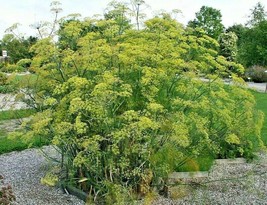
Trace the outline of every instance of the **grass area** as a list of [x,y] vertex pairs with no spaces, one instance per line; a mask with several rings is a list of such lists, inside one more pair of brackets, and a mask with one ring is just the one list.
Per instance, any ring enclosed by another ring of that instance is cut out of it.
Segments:
[[7,134],[5,130],[0,129],[0,138],[5,137]]
[[[18,151],[23,150],[29,148],[29,144],[30,145],[33,147],[39,147],[43,145],[47,144],[47,143],[40,139],[34,139],[33,141],[25,143],[22,139],[19,138],[13,139],[8,138],[8,132],[2,129],[0,129],[0,154],[7,153],[13,151]],[[17,119],[28,117],[35,113],[35,110],[31,109],[26,109],[22,110],[13,110],[1,111],[0,114],[0,123],[6,121],[6,120]]]
[[16,92],[20,87],[20,85],[34,85],[37,81],[38,78],[36,74],[17,75],[16,75],[16,73],[13,74],[9,76],[8,77],[6,84],[2,85],[0,85],[0,93],[9,93]]
[[42,141],[44,140],[38,139],[34,139],[32,142],[28,143],[27,143],[20,139],[10,139],[6,136],[0,136],[0,154],[7,153],[13,151],[20,151],[29,148],[29,145],[31,145],[31,147],[39,147],[47,144],[49,143]]
[[264,112],[265,116],[265,118],[262,130],[262,138],[266,146],[267,144],[267,93],[262,93],[254,91],[251,91],[255,97],[257,104],[256,103],[256,108]]
[[32,83],[36,81],[37,79],[37,75],[35,74],[31,74],[21,75],[11,74],[13,75],[9,76],[8,80],[10,80],[8,81],[12,83],[23,82],[27,82]]
[[35,113],[35,110],[31,109],[24,109],[20,110],[14,110],[0,111],[0,121],[4,120],[17,119],[28,117]]

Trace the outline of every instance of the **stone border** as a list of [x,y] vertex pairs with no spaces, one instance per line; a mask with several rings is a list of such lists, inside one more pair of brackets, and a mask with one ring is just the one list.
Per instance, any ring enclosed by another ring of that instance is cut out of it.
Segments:
[[63,191],[67,193],[68,194],[69,194],[73,195],[82,200],[83,200],[85,203],[88,196],[88,194],[77,188],[70,185],[65,185],[65,186],[63,185],[62,187]]
[[210,171],[211,170],[217,165],[227,165],[240,164],[244,164],[246,163],[246,159],[244,158],[237,158],[233,159],[216,159],[211,167],[209,171],[204,171],[186,172],[174,172],[168,175],[168,181],[170,185],[178,184],[195,183],[199,183],[207,178],[208,178]]

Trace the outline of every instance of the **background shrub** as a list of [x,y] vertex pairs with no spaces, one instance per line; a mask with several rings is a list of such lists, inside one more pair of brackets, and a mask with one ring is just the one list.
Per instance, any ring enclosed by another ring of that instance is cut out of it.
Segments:
[[6,74],[2,72],[0,72],[0,93],[9,93],[14,91],[15,89],[14,85],[10,84],[8,80],[8,78]]
[[1,72],[0,73],[0,86],[5,85],[7,82],[7,77],[5,73]]
[[13,64],[9,64],[11,65],[8,65],[2,68],[1,71],[4,72],[10,73],[15,72],[26,72],[27,70],[27,69],[21,66]]
[[2,61],[0,61],[0,70],[3,66],[4,68],[4,62]]
[[267,73],[265,72],[267,69],[267,68],[262,66],[255,65],[251,67],[250,67],[246,73],[246,76],[251,78],[252,81],[255,82],[259,83],[264,82],[266,82],[267,80]]

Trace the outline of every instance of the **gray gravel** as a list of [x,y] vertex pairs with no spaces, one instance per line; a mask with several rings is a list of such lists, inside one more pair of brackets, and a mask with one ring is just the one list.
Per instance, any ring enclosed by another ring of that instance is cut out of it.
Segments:
[[17,101],[16,99],[16,95],[10,94],[1,94],[0,92],[0,111],[10,110],[11,108],[12,110],[25,109],[29,107],[24,103],[20,101]]
[[19,119],[3,120],[0,121],[0,130],[1,130],[5,132],[12,132],[20,129],[21,128],[21,124],[30,118],[21,118]]
[[[16,204],[23,205],[83,205],[84,202],[71,195],[64,194],[62,190],[58,188],[46,186],[41,184],[40,181],[45,174],[49,166],[52,166],[51,161],[47,160],[38,149],[29,149],[24,151],[18,152],[14,152],[7,154],[0,155],[0,175],[4,176],[5,183],[11,184],[16,197]],[[55,155],[56,153],[54,149],[50,146],[41,148],[47,153],[51,155]]]
[[267,87],[266,83],[260,83],[248,82],[247,84],[249,88],[255,89],[256,90],[260,92],[266,92]]

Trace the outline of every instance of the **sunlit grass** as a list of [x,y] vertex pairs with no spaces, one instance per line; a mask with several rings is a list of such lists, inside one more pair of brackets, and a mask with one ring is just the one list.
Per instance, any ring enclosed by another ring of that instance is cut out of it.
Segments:
[[[8,134],[9,134],[6,130],[2,129],[0,129],[0,154],[7,153],[13,151],[18,151],[23,150],[29,148],[30,145],[34,147],[38,147],[43,145],[47,143],[40,139],[34,139],[34,140],[30,142],[26,142],[19,138],[12,139],[8,138]],[[28,117],[35,113],[35,110],[29,109],[26,109],[22,110],[13,110],[1,111],[0,114],[0,123],[4,122],[4,123],[8,122],[8,120],[18,119]]]
[[255,97],[256,101],[257,105],[256,103],[256,108],[260,110],[265,114],[265,118],[262,130],[262,138],[266,146],[267,144],[267,93],[263,93],[254,91],[251,91]]
[[0,111],[0,121],[5,120],[16,119],[25,118],[30,116],[35,113],[35,110],[31,109],[22,109],[20,110],[14,110]]
[[[7,137],[9,136],[1,136],[0,134],[0,154],[6,153],[14,151],[19,151],[24,150],[30,147],[40,147],[44,145],[45,145],[49,144],[43,140],[42,140],[39,138],[37,138],[33,140],[30,142],[26,142],[21,139],[17,138],[15,139],[11,139]],[[6,132],[5,134],[7,134]]]
[[27,83],[32,83],[36,81],[37,79],[37,75],[33,74],[20,75],[16,75],[15,73],[13,74],[10,76],[9,75],[8,81],[11,83],[20,83],[18,82]]

